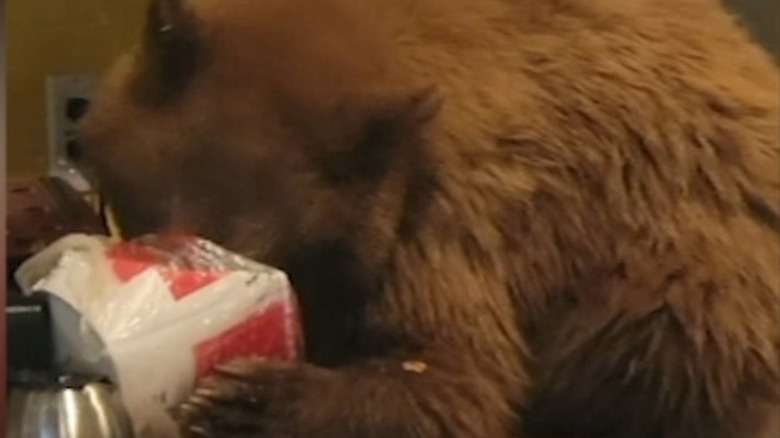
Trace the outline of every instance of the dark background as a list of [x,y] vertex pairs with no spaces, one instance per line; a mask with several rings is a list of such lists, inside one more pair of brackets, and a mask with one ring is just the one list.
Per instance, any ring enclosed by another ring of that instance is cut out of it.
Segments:
[[743,20],[754,36],[759,41],[773,54],[776,60],[780,60],[780,0],[724,0],[725,4],[741,15]]

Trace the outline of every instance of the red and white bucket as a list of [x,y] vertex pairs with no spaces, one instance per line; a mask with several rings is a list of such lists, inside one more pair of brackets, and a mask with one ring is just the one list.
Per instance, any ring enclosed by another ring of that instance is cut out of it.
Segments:
[[297,360],[302,350],[302,339],[295,297],[286,275],[280,271],[229,252],[203,239],[185,236],[151,236],[129,242],[113,243],[102,237],[70,234],[28,260],[17,271],[17,280],[27,293],[43,290],[51,295],[57,372],[107,375],[118,385],[125,405],[134,422],[137,436],[171,436],[172,423],[166,412],[189,396],[196,379],[208,373],[214,366],[240,357],[259,356],[283,360]]

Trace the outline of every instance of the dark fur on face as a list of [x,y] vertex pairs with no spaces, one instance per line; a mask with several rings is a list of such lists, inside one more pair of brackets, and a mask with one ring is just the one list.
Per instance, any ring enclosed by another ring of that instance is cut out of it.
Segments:
[[306,364],[278,364],[248,359],[228,366],[201,384],[178,417],[185,436],[356,438],[546,437],[597,438],[768,438],[777,436],[780,404],[780,127],[778,69],[715,2],[709,0],[597,1],[422,0],[362,1],[153,0],[142,46],[109,74],[100,98],[83,126],[87,158],[95,166],[128,236],[171,227],[193,232],[287,270],[301,298],[308,344]]

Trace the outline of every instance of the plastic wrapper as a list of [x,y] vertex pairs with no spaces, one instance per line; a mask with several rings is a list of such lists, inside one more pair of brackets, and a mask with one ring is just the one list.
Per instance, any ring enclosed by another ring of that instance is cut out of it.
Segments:
[[174,436],[168,412],[190,394],[197,379],[209,373],[215,365],[242,357],[259,356],[283,360],[298,360],[302,345],[296,302],[286,275],[282,272],[231,253],[205,240],[184,236],[149,236],[135,241],[113,243],[106,238],[73,234],[56,242],[24,263],[15,274],[25,293],[43,291],[50,294],[56,365],[58,372],[106,376],[119,386],[123,401],[135,425],[138,437]]

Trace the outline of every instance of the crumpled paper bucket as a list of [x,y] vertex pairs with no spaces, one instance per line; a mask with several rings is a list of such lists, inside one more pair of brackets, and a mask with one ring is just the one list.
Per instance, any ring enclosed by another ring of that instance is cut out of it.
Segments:
[[56,362],[58,372],[107,376],[118,386],[138,437],[175,436],[168,412],[190,394],[197,379],[211,371],[215,365],[240,357],[259,356],[283,360],[298,360],[303,347],[296,300],[286,275],[280,271],[229,252],[203,239],[185,236],[150,236],[134,241],[115,243],[104,237],[71,234],[59,240],[24,263],[16,272],[16,280],[27,294],[40,291],[50,294]]

